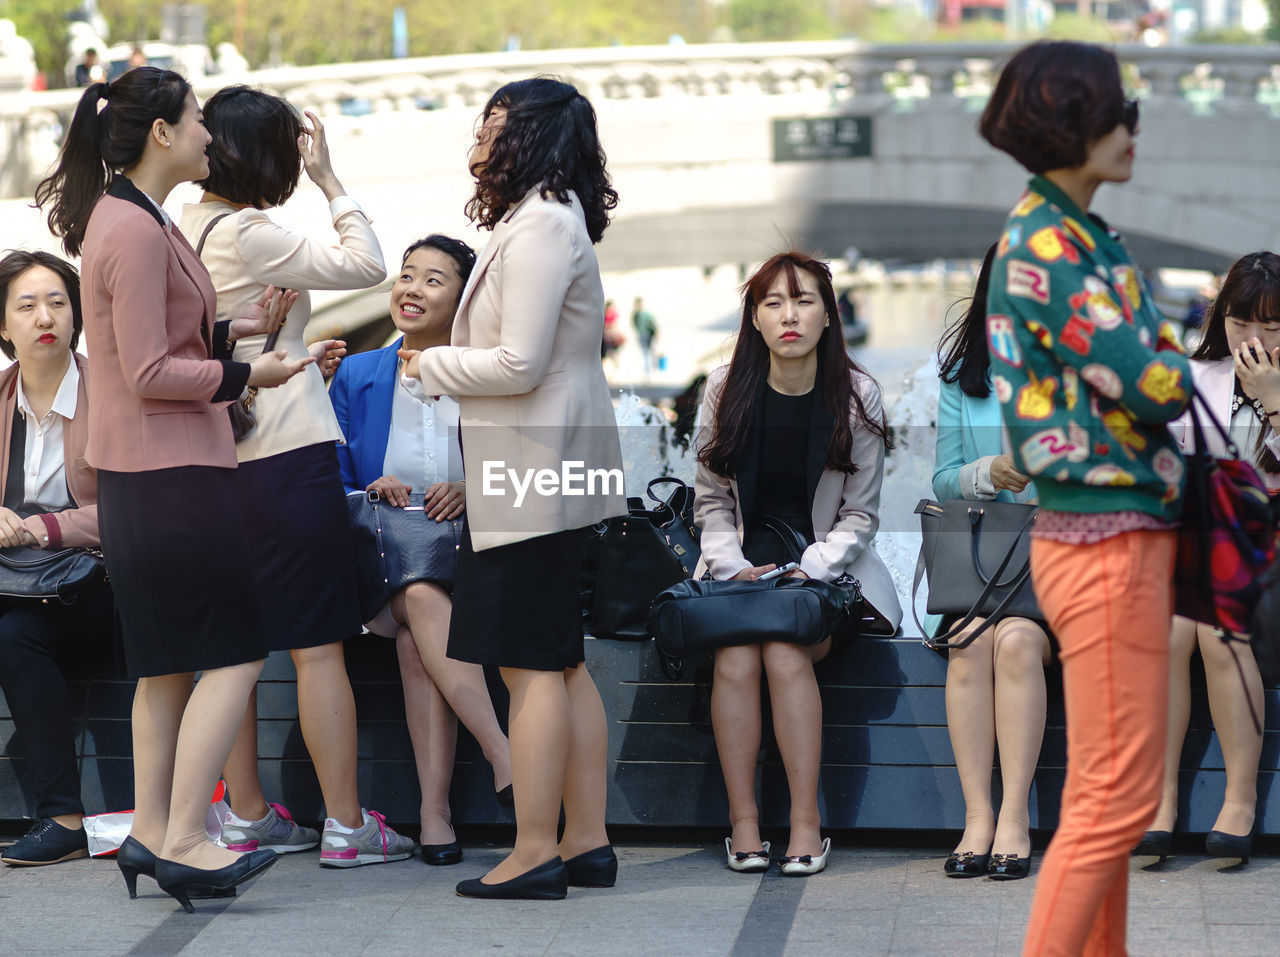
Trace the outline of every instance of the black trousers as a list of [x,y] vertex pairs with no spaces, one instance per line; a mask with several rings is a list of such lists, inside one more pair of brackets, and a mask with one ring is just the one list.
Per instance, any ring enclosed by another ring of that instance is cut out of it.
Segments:
[[61,664],[78,656],[83,660],[110,662],[114,629],[114,610],[109,586],[101,582],[70,606],[51,601],[0,599],[0,684],[27,761],[27,779],[36,801],[36,816],[42,818],[83,812],[72,718],[83,709],[72,704]]

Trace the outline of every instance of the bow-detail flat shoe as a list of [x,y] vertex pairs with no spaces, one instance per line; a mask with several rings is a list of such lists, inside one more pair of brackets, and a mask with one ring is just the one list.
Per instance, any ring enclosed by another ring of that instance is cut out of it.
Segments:
[[807,876],[819,873],[825,868],[831,845],[831,838],[823,838],[822,853],[816,857],[809,855],[789,856],[782,859],[780,863],[782,874],[788,876]]
[[733,852],[731,845],[731,837],[726,837],[725,842],[725,848],[727,860],[727,866],[732,870],[739,872],[761,872],[768,870],[769,862],[770,842],[762,842],[762,849],[757,851],[747,851]]

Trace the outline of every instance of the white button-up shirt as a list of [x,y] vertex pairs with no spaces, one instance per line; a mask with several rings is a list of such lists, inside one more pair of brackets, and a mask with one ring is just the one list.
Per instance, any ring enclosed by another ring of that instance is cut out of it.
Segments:
[[64,421],[75,417],[80,376],[76,363],[72,357],[54,398],[51,408],[42,418],[37,418],[25,394],[21,371],[17,383],[17,405],[25,419],[25,440],[23,504],[51,511],[73,505],[67,489],[63,438]]
[[391,420],[382,474],[394,476],[419,494],[438,482],[462,480],[463,476],[461,451],[458,443],[459,405],[454,398],[445,395],[436,400],[424,393],[420,379],[399,376],[392,403]]

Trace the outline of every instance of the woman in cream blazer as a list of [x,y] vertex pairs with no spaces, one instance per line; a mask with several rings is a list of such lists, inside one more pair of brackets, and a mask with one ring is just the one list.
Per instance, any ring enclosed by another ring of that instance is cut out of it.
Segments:
[[[889,572],[874,549],[884,457],[889,441],[877,383],[847,356],[828,266],[802,253],[789,251],[767,260],[744,285],[742,320],[731,364],[715,371],[708,380],[698,438],[695,518],[701,530],[702,559],[714,580],[755,580],[789,559],[776,538],[759,532],[766,517],[783,521],[808,542],[791,576],[832,581],[846,574],[858,579],[868,606],[864,616],[892,634],[902,615]],[[821,838],[818,798],[822,710],[813,664],[828,655],[836,638],[829,636],[813,647],[784,642],[737,645],[716,650],[711,704],[712,722],[727,792],[732,833],[724,842],[729,868],[754,873],[768,869],[770,848],[760,837],[755,789],[761,722],[760,679],[767,677],[775,732],[786,769],[790,794],[790,841],[781,871],[801,877],[824,869],[831,841]]]
[[[611,402],[599,359],[605,299],[594,250],[616,202],[598,142],[593,108],[572,86],[542,77],[506,85],[491,96],[470,164],[478,186],[468,209],[494,234],[469,277],[453,327],[451,345],[403,354],[408,375],[418,375],[427,394],[454,394],[459,402],[466,485],[466,533],[459,563],[448,649],[450,657],[498,666],[511,695],[510,742],[517,831],[513,853],[484,877],[457,885],[463,897],[562,899],[568,885],[607,886],[616,880],[616,860],[605,830],[607,724],[598,691],[586,669],[578,594],[584,546],[590,525],[625,510],[620,449]],[[566,830],[557,842],[557,823],[563,801]]]

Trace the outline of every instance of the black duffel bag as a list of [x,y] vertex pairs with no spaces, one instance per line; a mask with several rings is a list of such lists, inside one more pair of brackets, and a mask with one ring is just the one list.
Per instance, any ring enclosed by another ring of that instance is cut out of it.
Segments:
[[650,481],[645,492],[655,506],[647,509],[641,497],[628,498],[628,515],[611,518],[600,524],[588,544],[581,591],[582,608],[587,630],[597,638],[642,640],[648,636],[649,609],[654,597],[665,588],[692,575],[700,557],[699,532],[693,521],[694,490],[676,477],[659,477]]
[[737,581],[687,580],[663,590],[654,600],[648,625],[662,653],[676,659],[719,648],[781,640],[802,645],[814,645],[844,626],[851,610],[862,607],[859,582],[846,576],[834,582],[784,577],[763,581]]

